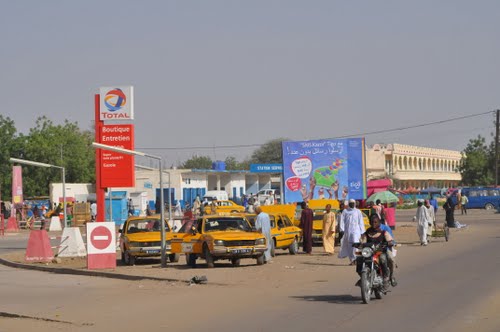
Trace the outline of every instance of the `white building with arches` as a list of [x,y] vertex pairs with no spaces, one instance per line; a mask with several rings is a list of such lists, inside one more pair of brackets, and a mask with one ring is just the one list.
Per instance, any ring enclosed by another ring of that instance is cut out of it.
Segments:
[[462,154],[458,151],[406,145],[394,143],[395,144],[375,144],[370,148],[366,148],[366,156],[367,174],[368,180],[384,178],[389,178],[393,180],[393,188],[400,190],[404,190],[411,187],[419,190],[427,188],[432,186],[440,188],[456,187],[461,182],[461,175],[459,171],[459,167],[462,159]]

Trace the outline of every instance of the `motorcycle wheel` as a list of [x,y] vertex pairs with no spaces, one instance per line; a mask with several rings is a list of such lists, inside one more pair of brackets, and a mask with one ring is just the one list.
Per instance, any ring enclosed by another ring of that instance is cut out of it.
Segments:
[[371,291],[371,281],[370,274],[368,270],[363,270],[361,274],[361,292],[362,300],[364,304],[368,304],[370,302],[372,289]]

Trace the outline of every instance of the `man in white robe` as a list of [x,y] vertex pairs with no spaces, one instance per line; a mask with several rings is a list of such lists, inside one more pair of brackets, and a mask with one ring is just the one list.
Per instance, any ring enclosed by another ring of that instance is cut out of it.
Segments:
[[362,212],[356,208],[355,200],[350,199],[347,207],[342,213],[341,218],[339,226],[339,231],[344,233],[341,242],[341,248],[338,257],[343,258],[348,257],[351,265],[354,265],[356,261],[355,248],[352,247],[353,243],[360,242],[361,236],[365,231],[363,216]]
[[423,200],[418,200],[417,206],[418,204],[418,206],[414,220],[417,221],[417,232],[422,246],[427,246],[427,233],[429,225],[431,222],[429,211],[425,206]]

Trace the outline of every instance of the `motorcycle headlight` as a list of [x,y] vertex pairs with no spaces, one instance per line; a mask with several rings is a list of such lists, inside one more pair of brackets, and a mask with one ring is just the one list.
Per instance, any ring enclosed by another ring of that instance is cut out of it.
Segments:
[[224,241],[222,240],[214,240],[214,245],[217,246],[224,246]]
[[255,241],[255,245],[264,245],[266,244],[265,239],[266,238],[261,238],[256,240]]
[[371,248],[366,247],[364,248],[363,248],[361,253],[363,257],[368,258],[372,256],[373,254],[373,252]]

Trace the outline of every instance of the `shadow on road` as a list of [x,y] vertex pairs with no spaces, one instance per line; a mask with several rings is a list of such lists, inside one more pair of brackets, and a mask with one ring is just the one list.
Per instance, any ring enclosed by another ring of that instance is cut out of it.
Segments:
[[307,301],[320,302],[324,302],[338,304],[355,304],[357,305],[362,302],[360,297],[355,297],[349,294],[345,294],[343,295],[322,295],[300,296],[295,296],[291,297],[291,298],[303,300]]
[[340,266],[347,267],[351,266],[347,264],[341,264],[327,263],[323,263],[317,262],[319,263],[311,262],[302,262],[299,264],[310,265],[327,266]]

